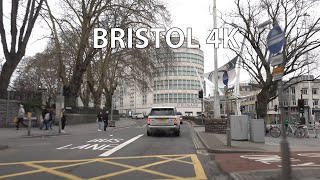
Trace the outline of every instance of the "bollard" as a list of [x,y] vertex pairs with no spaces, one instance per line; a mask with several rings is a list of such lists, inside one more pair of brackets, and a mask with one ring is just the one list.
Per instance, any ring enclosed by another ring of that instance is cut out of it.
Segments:
[[28,136],[31,136],[31,112],[27,112],[28,128]]

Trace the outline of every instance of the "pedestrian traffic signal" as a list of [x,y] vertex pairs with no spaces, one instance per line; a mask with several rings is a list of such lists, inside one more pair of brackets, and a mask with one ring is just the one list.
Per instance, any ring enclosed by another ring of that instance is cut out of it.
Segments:
[[241,112],[245,111],[245,106],[241,106],[240,110]]
[[303,113],[304,111],[304,99],[298,99],[298,108],[300,113]]
[[278,107],[277,105],[276,105],[274,105],[274,111],[276,111],[277,113]]
[[203,90],[199,90],[199,98],[203,98]]

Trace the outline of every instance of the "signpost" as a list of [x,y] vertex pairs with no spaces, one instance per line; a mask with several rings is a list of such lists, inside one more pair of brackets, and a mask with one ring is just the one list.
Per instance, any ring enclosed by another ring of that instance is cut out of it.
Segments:
[[226,107],[227,115],[227,128],[226,132],[227,138],[227,146],[231,146],[231,137],[230,122],[229,114],[228,99],[228,75],[227,71],[224,71],[223,76],[223,82],[225,86],[225,92],[226,102],[225,102],[227,109]]
[[[267,41],[268,49],[271,52],[269,53],[276,56],[270,56],[271,58],[269,59],[270,63],[274,68],[272,74],[275,81],[278,81],[278,94],[280,114],[281,124],[281,131],[284,132],[286,131],[284,124],[283,107],[283,99],[282,94],[283,90],[282,83],[282,79],[284,72],[284,64],[285,60],[282,58],[287,58],[283,56],[283,52],[280,52],[282,48],[285,43],[285,40],[284,33],[278,24],[276,22],[276,25],[272,28],[267,37]],[[288,142],[286,138],[286,133],[281,133],[282,135],[281,147],[282,167],[281,179],[284,180],[291,180],[291,166],[289,146]],[[279,54],[280,55],[276,55],[274,54]]]
[[279,55],[272,56],[269,60],[272,67],[273,65],[273,67],[276,66],[281,65],[283,62],[283,55],[281,54],[277,54]]

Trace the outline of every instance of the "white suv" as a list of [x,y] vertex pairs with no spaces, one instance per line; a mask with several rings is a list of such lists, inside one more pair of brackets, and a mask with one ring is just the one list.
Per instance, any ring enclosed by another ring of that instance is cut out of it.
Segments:
[[180,135],[180,119],[178,114],[177,116],[177,113],[176,108],[172,107],[153,107],[148,117],[147,134],[148,136],[152,135],[154,131],[160,130],[169,131],[173,131],[177,137],[178,136]]

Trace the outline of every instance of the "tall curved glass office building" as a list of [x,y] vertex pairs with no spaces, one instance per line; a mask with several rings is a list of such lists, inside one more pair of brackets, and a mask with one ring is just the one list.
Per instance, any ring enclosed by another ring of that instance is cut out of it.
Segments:
[[[194,116],[201,113],[201,102],[198,97],[198,91],[201,89],[199,76],[200,78],[204,72],[204,56],[203,51],[199,48],[187,48],[187,38],[185,38],[185,42],[180,48],[174,49],[174,60],[172,68],[164,68],[160,69],[160,75],[156,77],[153,83],[153,91],[147,94],[143,94],[135,91],[136,90],[133,86],[129,92],[124,95],[120,94],[120,98],[116,99],[118,110],[122,113],[139,113],[148,114],[152,106],[173,106],[184,115],[189,115]],[[200,46],[199,42],[196,38],[192,38],[192,44],[196,44]]]

